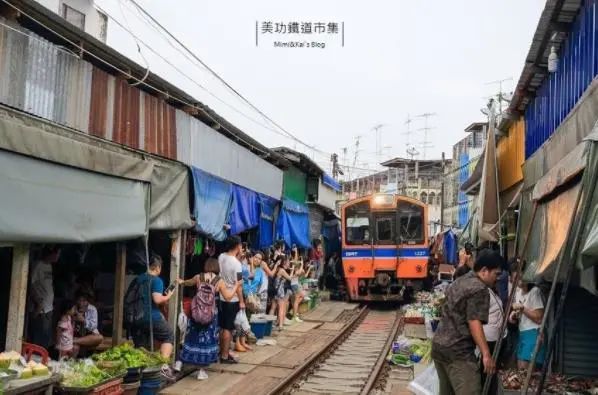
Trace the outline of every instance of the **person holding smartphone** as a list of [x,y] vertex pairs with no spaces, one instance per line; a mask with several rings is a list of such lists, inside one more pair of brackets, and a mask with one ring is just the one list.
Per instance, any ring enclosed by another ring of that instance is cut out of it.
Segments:
[[[236,295],[228,301],[221,292],[220,298],[219,321],[221,329],[220,342],[220,357],[221,363],[233,364],[239,362],[230,355],[229,351],[235,325],[235,319],[239,310],[245,309],[242,287],[238,287]],[[241,263],[237,258],[241,250],[242,245],[241,240],[238,236],[229,236],[225,242],[226,252],[220,254],[218,259],[220,275],[225,285],[228,289],[233,289],[238,282],[242,280],[242,267]]]

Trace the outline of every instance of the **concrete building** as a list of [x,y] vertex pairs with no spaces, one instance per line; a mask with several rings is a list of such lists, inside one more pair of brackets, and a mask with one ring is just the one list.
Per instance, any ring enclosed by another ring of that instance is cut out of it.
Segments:
[[62,17],[75,26],[103,42],[106,42],[108,19],[106,15],[95,8],[94,0],[35,0],[39,3]]

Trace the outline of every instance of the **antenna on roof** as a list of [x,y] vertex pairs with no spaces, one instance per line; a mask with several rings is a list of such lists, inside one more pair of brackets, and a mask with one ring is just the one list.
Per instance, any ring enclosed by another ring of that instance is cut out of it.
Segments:
[[434,147],[428,139],[430,129],[431,130],[435,128],[429,127],[428,122],[429,118],[438,115],[435,113],[423,113],[415,117],[419,118],[424,118],[424,127],[417,130],[424,132],[423,139],[420,145],[423,151],[423,159],[426,160],[427,149]]

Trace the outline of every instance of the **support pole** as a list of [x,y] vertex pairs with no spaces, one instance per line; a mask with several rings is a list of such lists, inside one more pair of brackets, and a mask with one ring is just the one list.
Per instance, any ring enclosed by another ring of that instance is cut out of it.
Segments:
[[[171,233],[171,246],[170,269],[170,273],[169,277],[171,283],[181,277],[181,254],[183,250],[182,246],[183,232],[182,230],[176,230]],[[175,334],[177,330],[177,324],[179,309],[179,305],[181,301],[180,294],[181,287],[178,289],[169,300],[168,309],[168,324]]]
[[440,215],[441,233],[442,231],[442,224],[445,222],[444,217],[444,204],[445,182],[445,154],[446,153],[442,152],[442,167],[441,188],[441,194]]
[[6,350],[14,350],[20,352],[22,347],[26,312],[27,290],[29,266],[29,256],[30,252],[29,245],[25,244],[15,245],[13,249],[12,270],[10,292],[10,301],[9,306],[6,336]]
[[117,243],[116,252],[116,263],[115,278],[114,299],[113,323],[112,340],[112,346],[118,346],[124,338],[124,330],[123,326],[124,314],[124,307],[126,275],[126,245],[123,243]]

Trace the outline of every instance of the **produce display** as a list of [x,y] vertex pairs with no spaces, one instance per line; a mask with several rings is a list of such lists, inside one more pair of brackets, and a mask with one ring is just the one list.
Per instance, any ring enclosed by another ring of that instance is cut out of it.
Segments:
[[[557,374],[551,374],[546,376],[543,392],[547,393],[562,394],[594,394],[598,389],[598,380],[589,378],[585,379],[577,377],[569,377]],[[527,372],[524,370],[508,370],[500,373],[502,385],[505,390],[510,390],[519,391],[524,384]],[[534,373],[530,382],[529,392],[534,391],[537,387],[539,379],[539,373]]]
[[92,363],[85,361],[71,361],[63,363],[61,370],[63,377],[61,384],[63,387],[76,388],[88,388],[93,387],[101,383],[114,377],[113,375],[104,370],[100,369]]
[[4,352],[0,353],[0,368],[4,368],[5,369],[9,367],[13,362],[17,362],[22,358],[21,354],[15,351],[11,351],[7,352]]
[[156,353],[152,353],[146,350],[139,348],[135,348],[128,343],[107,350],[99,354],[94,355],[93,359],[98,362],[115,362],[120,363],[123,368],[156,367],[169,362]]
[[393,343],[391,351],[387,359],[391,363],[402,366],[409,365],[413,363],[420,363],[428,364],[431,360],[431,340],[420,340],[403,336],[399,336],[399,338]]

